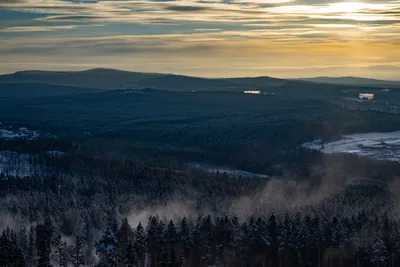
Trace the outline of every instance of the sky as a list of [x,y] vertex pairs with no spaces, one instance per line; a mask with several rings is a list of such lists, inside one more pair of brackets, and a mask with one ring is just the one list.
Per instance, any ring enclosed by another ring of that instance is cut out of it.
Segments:
[[400,80],[400,0],[388,1],[378,0],[267,0],[58,0],[0,0],[0,73],[9,73],[21,70],[81,70],[93,68],[112,68],[135,71],[170,73],[207,77],[268,76],[288,78],[327,76],[357,76],[383,79]]

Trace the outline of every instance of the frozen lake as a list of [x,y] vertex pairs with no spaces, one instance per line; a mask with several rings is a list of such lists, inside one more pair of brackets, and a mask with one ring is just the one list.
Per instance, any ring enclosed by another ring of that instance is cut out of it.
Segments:
[[341,140],[324,143],[320,140],[316,140],[312,142],[303,143],[302,147],[313,150],[319,151],[323,153],[344,153],[355,154],[361,156],[365,156],[381,160],[400,161],[400,131],[394,131],[396,132],[380,133],[375,132],[369,133],[363,133],[347,135],[343,136]]

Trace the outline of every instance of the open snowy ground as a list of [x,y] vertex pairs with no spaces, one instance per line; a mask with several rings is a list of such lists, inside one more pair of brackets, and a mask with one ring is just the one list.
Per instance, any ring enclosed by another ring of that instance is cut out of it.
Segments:
[[[44,161],[41,163],[37,161],[37,155],[34,154],[20,153],[9,151],[0,151],[0,173],[6,176],[19,177],[21,178],[36,175],[43,175],[45,176],[50,174]],[[46,153],[48,157],[61,157],[65,155],[65,152],[55,151],[47,151]]]
[[195,169],[199,169],[206,172],[215,173],[219,173],[221,174],[226,173],[227,175],[239,177],[254,178],[268,178],[268,175],[262,174],[258,174],[242,170],[233,169],[226,167],[217,166],[208,164],[194,163],[188,163],[187,166]]
[[324,143],[320,140],[316,140],[312,142],[304,143],[302,147],[313,150],[319,151],[323,153],[346,153],[355,154],[361,156],[367,156],[376,159],[394,161],[400,161],[400,131],[394,131],[396,132],[380,133],[373,132],[371,133],[362,133],[343,136],[340,140],[332,142]]
[[8,140],[15,139],[27,139],[31,140],[35,139],[39,137],[39,133],[35,131],[32,131],[24,127],[16,128],[11,126],[7,126],[3,125],[0,121],[0,139],[4,139]]
[[30,162],[28,154],[25,154],[8,151],[0,151],[0,173],[1,173],[7,176],[22,177],[33,175],[35,171],[35,166]]

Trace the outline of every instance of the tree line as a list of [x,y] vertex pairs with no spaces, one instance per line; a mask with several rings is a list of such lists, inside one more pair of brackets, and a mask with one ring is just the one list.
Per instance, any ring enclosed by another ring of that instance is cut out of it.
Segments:
[[168,267],[181,266],[194,267],[219,266],[302,267],[311,266],[332,267],[336,266],[347,267],[394,267],[400,265],[400,228],[396,220],[389,219],[387,215],[369,217],[364,212],[350,217],[337,217],[329,218],[298,213],[278,216],[273,214],[267,217],[251,217],[243,222],[236,216],[219,217],[210,215],[169,220],[161,219],[157,216],[150,216],[146,226],[140,222],[137,226],[132,227],[126,217],[121,220],[110,218],[105,228],[95,241],[90,223],[86,225],[80,234],[69,240],[62,236],[60,229],[48,217],[42,223],[17,231],[8,229],[4,230],[0,238],[0,266],[35,266],[42,267],[59,266],[150,267],[163,266]]

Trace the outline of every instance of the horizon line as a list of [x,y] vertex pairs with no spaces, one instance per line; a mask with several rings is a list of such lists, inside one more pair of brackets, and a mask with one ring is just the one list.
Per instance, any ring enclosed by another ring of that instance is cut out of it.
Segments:
[[62,73],[85,72],[97,70],[110,70],[123,72],[134,73],[156,74],[163,75],[171,75],[188,77],[206,79],[223,79],[246,78],[268,78],[284,80],[300,80],[300,81],[309,79],[326,78],[338,78],[336,79],[345,78],[355,78],[368,79],[380,81],[400,82],[400,80],[392,79],[384,79],[372,77],[360,76],[310,76],[291,78],[284,78],[265,75],[251,76],[224,76],[218,77],[196,76],[188,75],[177,73],[152,72],[148,71],[137,71],[113,68],[97,67],[93,67],[95,68],[72,70],[55,70],[33,69],[28,69],[20,70],[12,72],[0,72],[0,76],[7,75],[11,75],[19,73],[28,72],[37,72]]

